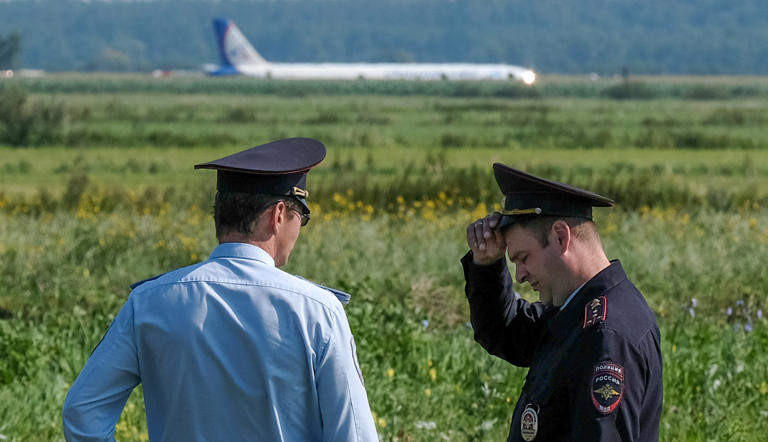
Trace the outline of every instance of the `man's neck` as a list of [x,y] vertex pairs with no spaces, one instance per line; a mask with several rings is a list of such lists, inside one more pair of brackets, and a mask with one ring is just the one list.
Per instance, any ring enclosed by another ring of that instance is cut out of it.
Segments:
[[610,265],[609,261],[601,248],[598,252],[573,260],[572,264],[568,266],[570,275],[567,282],[564,286],[564,289],[557,295],[553,297],[553,304],[560,307],[572,293],[593,278],[599,273]]
[[274,259],[276,254],[276,245],[274,240],[274,236],[268,239],[260,240],[260,238],[251,238],[243,234],[234,232],[236,233],[229,233],[218,237],[219,244],[231,242],[236,242],[248,244],[256,246],[262,249]]

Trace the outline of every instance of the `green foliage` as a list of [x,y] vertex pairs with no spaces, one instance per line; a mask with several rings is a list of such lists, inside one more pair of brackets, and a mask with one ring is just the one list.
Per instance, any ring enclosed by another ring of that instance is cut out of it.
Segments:
[[[416,96],[466,98],[538,99],[572,97],[577,98],[609,98],[619,100],[634,99],[673,98],[692,101],[755,98],[768,96],[768,86],[758,77],[736,80],[723,77],[641,77],[637,80],[625,81],[610,79],[589,80],[584,77],[541,77],[532,87],[513,81],[455,81],[435,80],[411,81],[379,80],[283,80],[240,77],[225,78],[215,77],[182,76],[167,78],[153,78],[141,75],[115,74],[57,74],[36,78],[13,78],[31,92],[53,94],[138,93],[152,94],[259,95],[286,97],[337,96]],[[121,103],[113,103],[118,111]],[[175,114],[174,119],[178,120],[180,114]]]
[[[526,373],[488,355],[472,339],[458,258],[465,252],[464,227],[475,216],[467,210],[454,210],[433,220],[416,213],[404,219],[382,213],[369,221],[354,210],[327,221],[317,216],[303,232],[286,270],[347,291],[354,295],[347,311],[356,340],[369,397],[383,440],[498,440],[506,437],[507,423]],[[665,407],[662,422],[662,440],[708,437],[720,441],[737,431],[748,439],[768,429],[759,412],[768,408],[768,362],[762,349],[768,339],[768,323],[756,313],[767,308],[762,265],[766,258],[768,215],[764,209],[729,213],[669,209],[597,213],[608,256],[619,257],[659,318],[665,362]],[[203,259],[215,244],[210,214],[193,207],[172,207],[168,211],[121,207],[101,212],[84,205],[79,218],[62,209],[42,217],[1,214],[3,228],[0,239],[6,258],[0,265],[0,277],[7,291],[0,295],[0,305],[14,311],[14,318],[0,322],[0,348],[6,356],[0,364],[5,383],[0,386],[0,419],[9,438],[60,439],[60,408],[66,390],[126,298],[130,282]],[[118,428],[118,439],[137,440],[146,427],[139,391],[131,399]],[[528,286],[519,286],[525,297],[535,296]],[[734,426],[723,426],[721,422],[736,419]]]
[[122,72],[136,70],[130,57],[124,53],[114,48],[106,47],[97,56],[86,64],[85,69],[87,71],[95,71]]
[[9,384],[15,381],[19,382],[23,381],[25,376],[36,363],[41,354],[33,354],[36,342],[29,336],[25,333],[21,333],[10,325],[7,321],[0,321],[0,353],[3,357],[0,361],[0,385]]
[[605,89],[603,93],[610,98],[623,100],[630,99],[652,99],[655,95],[654,91],[647,85],[645,83],[632,81],[627,81]]
[[626,67],[631,75],[642,73],[735,74],[766,74],[768,62],[759,42],[767,41],[764,4],[759,0],[742,0],[724,8],[721,1],[703,0],[694,5],[683,0],[663,1],[550,0],[545,2],[517,0],[454,1],[437,0],[335,1],[187,1],[181,0],[88,2],[69,0],[0,2],[0,29],[23,29],[25,38],[25,64],[49,70],[72,71],[89,68],[149,70],[156,69],[198,69],[202,63],[219,60],[210,18],[222,15],[233,19],[267,60],[286,62],[360,62],[385,61],[510,63],[534,67],[543,72],[616,74]]
[[14,32],[4,37],[0,36],[0,70],[15,69],[18,67],[20,54],[21,54],[22,42],[21,34]]
[[0,143],[6,143],[13,146],[25,146],[36,145],[58,141],[64,121],[65,113],[63,105],[54,102],[46,103],[29,101],[26,91],[18,87],[0,87],[0,139]]
[[[286,270],[353,294],[347,310],[379,433],[385,441],[503,441],[526,371],[490,357],[473,340],[458,259],[466,252],[465,225],[497,207],[500,195],[489,165],[495,161],[611,196],[617,208],[594,210],[607,256],[619,259],[658,317],[663,340],[665,397],[660,440],[759,440],[768,430],[768,377],[765,263],[768,259],[768,172],[763,131],[765,104],[760,100],[668,99],[686,92],[691,85],[651,85],[665,100],[521,99],[499,99],[478,84],[481,97],[412,96],[397,98],[374,95],[356,83],[334,85],[364,95],[308,96],[298,99],[267,95],[144,94],[68,96],[62,146],[0,150],[0,287],[0,433],[12,440],[61,440],[61,405],[69,387],[127,297],[132,282],[205,259],[215,245],[212,217],[213,175],[193,172],[190,166],[278,136],[313,135],[328,144],[328,159],[310,174],[312,221],[302,232]],[[118,440],[147,439],[141,388],[129,400],[115,432]],[[581,85],[559,90],[600,96],[598,87]],[[537,298],[528,285],[517,285],[524,298]],[[452,88],[440,83],[407,87]],[[26,102],[50,98],[33,94]]]
[[[140,146],[204,148],[251,145],[256,141],[302,134],[322,139],[328,146],[359,148],[492,148],[510,152],[523,148],[552,149],[615,149],[624,148],[701,150],[706,149],[762,149],[768,146],[768,135],[761,128],[768,113],[764,100],[703,100],[669,99],[684,95],[697,83],[630,82],[625,85],[643,84],[640,93],[609,82],[582,90],[579,82],[567,87],[563,82],[544,83],[534,88],[542,94],[536,98],[515,99],[497,98],[497,91],[509,85],[490,82],[471,86],[478,96],[460,99],[462,82],[282,82],[245,79],[180,79],[174,83],[132,76],[85,76],[32,79],[7,82],[8,104],[0,110],[12,128],[3,132],[6,145],[62,144],[72,147],[127,147]],[[47,94],[12,92],[19,84],[32,91],[57,91],[67,93],[66,107]],[[549,98],[549,93],[600,98],[614,86],[617,100],[565,98]],[[641,99],[647,91],[663,99]],[[405,94],[404,99],[376,94]],[[110,92],[110,98],[102,99],[101,91]],[[736,90],[729,82],[721,88]],[[74,95],[66,91],[91,92]],[[131,94],[111,94],[125,90]]]

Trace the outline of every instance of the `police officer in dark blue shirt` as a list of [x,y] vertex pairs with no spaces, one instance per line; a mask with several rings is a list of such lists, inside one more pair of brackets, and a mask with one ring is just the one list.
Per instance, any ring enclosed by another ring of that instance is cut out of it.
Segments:
[[[467,227],[467,238],[470,250],[462,259],[475,339],[490,353],[520,367],[530,367],[512,419],[508,441],[658,441],[662,397],[662,363],[659,330],[654,316],[642,295],[628,278],[618,260],[609,261],[604,253],[592,216],[592,206],[607,207],[615,204],[610,199],[575,187],[537,177],[498,163],[494,165],[495,177],[505,197],[503,211],[479,220]],[[540,296],[540,302],[527,302],[516,293],[504,256],[505,251],[515,267],[515,276],[518,283],[528,282]]]

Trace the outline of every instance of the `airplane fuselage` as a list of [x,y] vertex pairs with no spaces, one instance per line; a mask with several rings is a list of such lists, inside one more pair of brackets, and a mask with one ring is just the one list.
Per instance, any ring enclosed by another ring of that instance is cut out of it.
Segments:
[[485,79],[492,80],[523,79],[526,69],[500,64],[446,64],[386,63],[316,63],[267,63],[269,64],[238,65],[237,70],[244,75],[267,78],[288,79],[368,79],[372,80],[395,79],[422,80],[470,80]]

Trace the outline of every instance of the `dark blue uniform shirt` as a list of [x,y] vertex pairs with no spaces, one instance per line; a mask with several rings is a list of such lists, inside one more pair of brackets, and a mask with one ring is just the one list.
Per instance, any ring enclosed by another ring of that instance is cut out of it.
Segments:
[[615,261],[585,284],[563,310],[537,302],[529,303],[515,293],[511,276],[503,259],[492,265],[484,266],[472,264],[472,256],[470,252],[462,258],[475,339],[490,353],[518,366],[530,367],[512,419],[508,441],[657,441],[662,404],[662,362],[659,330],[654,316],[642,295],[627,277],[619,261]]

